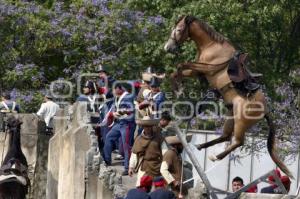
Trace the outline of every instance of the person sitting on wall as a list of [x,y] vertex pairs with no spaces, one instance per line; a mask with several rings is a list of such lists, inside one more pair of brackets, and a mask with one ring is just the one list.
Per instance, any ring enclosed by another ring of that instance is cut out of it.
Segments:
[[15,101],[11,100],[11,96],[9,92],[6,92],[2,94],[2,101],[0,103],[0,112],[3,113],[19,113],[20,111],[20,107]]
[[46,134],[48,135],[52,135],[53,133],[53,129],[54,125],[53,123],[53,119],[59,109],[59,105],[54,102],[53,103],[53,98],[50,94],[46,94],[44,98],[44,103],[42,103],[40,108],[37,114],[39,117],[43,118],[46,124]]
[[150,194],[151,199],[176,199],[175,194],[167,189],[166,188],[166,183],[163,177],[161,176],[157,177],[156,176],[153,180],[153,184],[155,188],[156,189],[152,192]]
[[136,188],[129,190],[125,199],[151,199],[151,198],[148,193],[150,193],[152,186],[152,178],[153,177],[145,175],[147,176],[142,176],[140,180],[139,186]]

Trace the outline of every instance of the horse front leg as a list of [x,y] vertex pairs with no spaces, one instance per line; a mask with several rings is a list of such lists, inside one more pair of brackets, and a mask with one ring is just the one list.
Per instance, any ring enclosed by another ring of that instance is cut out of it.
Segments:
[[182,82],[184,77],[198,77],[200,75],[197,71],[190,69],[186,69],[179,67],[183,64],[178,64],[177,69],[177,71],[172,73],[171,76],[171,82],[173,90],[177,97],[178,98],[183,93],[183,89]]
[[171,74],[171,83],[173,91],[177,98],[181,95],[182,95],[183,91],[182,82],[182,73],[180,71],[176,71]]
[[212,161],[221,160],[225,157],[231,152],[237,148],[243,145],[244,143],[245,133],[246,129],[241,127],[241,126],[235,124],[234,127],[234,140],[232,144],[225,149],[225,151],[215,156],[213,155],[209,156],[209,159]]

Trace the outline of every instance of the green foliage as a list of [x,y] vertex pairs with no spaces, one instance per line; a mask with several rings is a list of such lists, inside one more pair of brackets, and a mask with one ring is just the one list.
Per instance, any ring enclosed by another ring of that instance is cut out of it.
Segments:
[[[18,1],[0,0],[1,7],[0,23],[1,27],[0,32],[1,42],[6,45],[0,45],[0,78],[1,90],[10,90],[14,88],[23,93],[29,89],[34,92],[44,89],[53,81],[59,78],[63,78],[74,82],[80,72],[93,71],[93,67],[100,63],[106,64],[117,79],[138,79],[142,70],[149,66],[154,67],[157,71],[170,73],[175,70],[176,63],[193,60],[196,54],[195,44],[189,43],[184,44],[182,53],[179,57],[164,53],[163,47],[177,18],[181,15],[193,15],[205,21],[228,38],[237,48],[249,53],[253,62],[252,71],[264,73],[264,82],[270,92],[274,94],[276,85],[287,81],[290,71],[299,68],[300,58],[299,54],[300,22],[300,2],[296,0],[282,0],[278,1],[270,0],[230,0],[226,1],[218,0],[182,0],[178,1],[164,0],[128,0],[124,2],[115,0],[111,1],[101,0],[70,0],[66,1],[52,0],[25,2],[20,0]],[[208,85],[193,80],[185,80],[185,92],[199,92]],[[166,90],[170,90],[169,80],[163,83]],[[30,108],[25,111],[35,111]]]

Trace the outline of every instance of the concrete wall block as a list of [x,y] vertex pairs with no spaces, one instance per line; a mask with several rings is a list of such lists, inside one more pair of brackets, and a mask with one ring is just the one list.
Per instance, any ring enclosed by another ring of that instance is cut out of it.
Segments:
[[58,188],[59,172],[60,162],[61,146],[61,142],[63,130],[59,130],[57,127],[55,135],[53,136],[49,142],[48,162],[47,175],[47,181],[46,198],[49,199],[57,199],[58,195]]
[[238,198],[241,199],[290,199],[294,198],[294,197],[286,195],[276,194],[264,194],[248,193],[242,193],[240,197]]

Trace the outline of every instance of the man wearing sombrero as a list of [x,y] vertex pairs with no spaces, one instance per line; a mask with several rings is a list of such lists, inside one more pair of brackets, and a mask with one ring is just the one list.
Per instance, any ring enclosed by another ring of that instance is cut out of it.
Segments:
[[163,152],[167,151],[167,145],[166,145],[158,127],[159,119],[154,119],[149,116],[145,116],[141,119],[137,119],[136,124],[141,126],[143,129],[142,133],[136,139],[133,146],[129,166],[129,175],[132,176],[134,172],[137,172],[137,181],[136,185],[139,186],[140,178],[144,175],[148,175],[154,177],[161,176],[160,172],[160,168],[163,156]]

